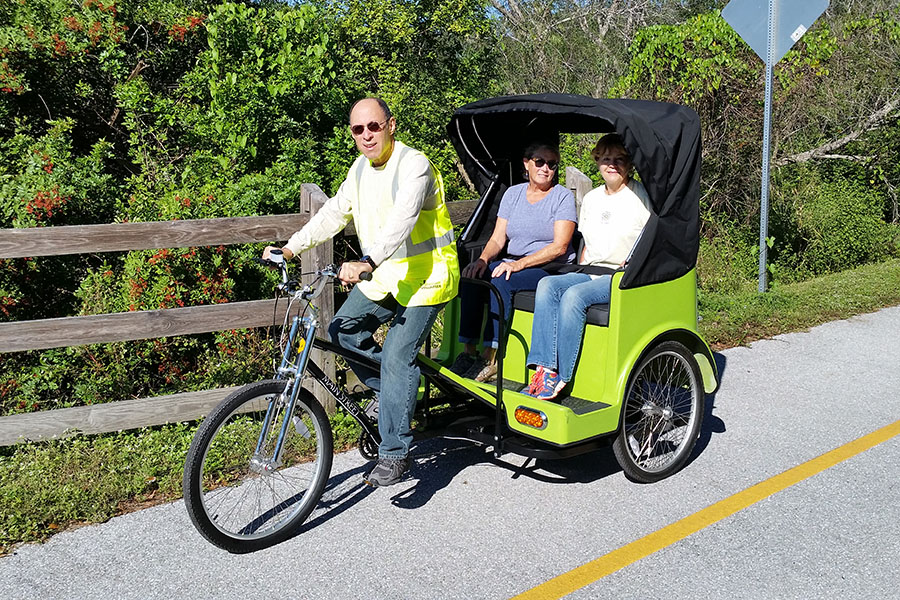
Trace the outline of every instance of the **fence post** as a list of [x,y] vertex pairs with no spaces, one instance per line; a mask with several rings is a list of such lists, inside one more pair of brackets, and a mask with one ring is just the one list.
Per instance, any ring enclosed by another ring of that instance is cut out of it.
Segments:
[[585,195],[593,189],[593,183],[591,179],[577,168],[570,166],[566,168],[566,187],[572,191],[575,196],[578,213],[580,214],[581,203]]
[[[301,254],[301,267],[303,271],[310,271],[324,267],[334,261],[333,242],[329,240]],[[316,184],[303,183],[301,187],[301,212],[313,217],[324,204],[329,199]],[[327,328],[334,315],[334,293],[333,286],[327,286],[323,291],[317,302],[320,309],[320,323],[322,328],[319,332],[320,336],[327,337]],[[305,383],[329,414],[333,414],[336,408],[334,399],[329,392],[316,382]],[[322,369],[328,377],[335,379],[335,363],[333,355],[317,350],[313,350],[311,357]],[[314,277],[307,275],[302,278],[303,283],[310,283]]]

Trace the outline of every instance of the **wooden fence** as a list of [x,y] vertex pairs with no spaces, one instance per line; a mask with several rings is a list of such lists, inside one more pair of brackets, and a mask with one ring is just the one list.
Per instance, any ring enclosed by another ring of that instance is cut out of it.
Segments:
[[[286,239],[305,224],[328,198],[315,184],[303,184],[300,214],[176,221],[0,230],[0,258],[12,258],[252,243]],[[272,324],[274,299],[168,309],[0,323],[0,353],[205,333],[240,328],[264,327]],[[65,436],[77,433],[94,434],[197,419],[205,415],[236,387],[214,389],[0,417],[0,445]],[[302,269],[308,271],[334,262],[332,241],[301,254]],[[571,166],[567,171],[568,186],[575,191],[579,201],[591,187],[590,179]],[[475,207],[475,201],[449,203],[453,224],[465,222]],[[333,316],[334,298],[329,289],[320,299],[323,320],[327,322]],[[335,373],[331,355],[319,355],[316,360],[330,376]],[[313,391],[327,407],[333,407],[333,399],[316,385]],[[356,235],[351,222],[343,234]],[[282,301],[278,306],[283,311],[288,304]]]

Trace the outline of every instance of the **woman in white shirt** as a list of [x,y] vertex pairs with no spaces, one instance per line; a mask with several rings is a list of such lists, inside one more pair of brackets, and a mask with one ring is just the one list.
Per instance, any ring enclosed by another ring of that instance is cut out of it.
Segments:
[[[574,272],[545,278],[539,282],[536,292],[531,345],[527,361],[529,367],[537,369],[526,392],[538,398],[549,400],[555,398],[573,377],[583,335],[587,311],[592,304],[609,303],[612,276]],[[582,202],[578,226],[586,245],[578,263],[615,269],[623,267],[649,216],[649,198],[643,185],[632,178],[633,165],[619,134],[609,134],[599,140],[591,153],[599,169],[605,184],[587,193]]]

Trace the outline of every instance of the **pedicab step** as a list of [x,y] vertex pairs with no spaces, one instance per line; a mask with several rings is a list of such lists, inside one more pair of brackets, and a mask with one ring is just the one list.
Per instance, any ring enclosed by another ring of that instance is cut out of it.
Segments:
[[611,405],[601,402],[596,402],[581,398],[566,396],[560,402],[560,404],[568,408],[578,415],[581,415],[611,407]]
[[[555,402],[571,410],[577,415],[581,415],[611,407],[609,404],[602,402],[595,402],[582,398],[570,396],[566,396]],[[512,381],[504,378],[503,385],[504,390],[519,391],[525,386],[520,382]]]

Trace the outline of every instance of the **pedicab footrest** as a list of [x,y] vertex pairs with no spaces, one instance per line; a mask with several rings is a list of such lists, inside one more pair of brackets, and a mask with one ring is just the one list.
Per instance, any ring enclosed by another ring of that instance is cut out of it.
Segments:
[[[609,325],[609,304],[596,304],[591,306],[588,310],[586,318],[586,323],[605,327]],[[520,291],[515,294],[513,301],[514,309],[534,313],[535,291]]]
[[566,396],[561,399],[560,404],[573,411],[576,415],[580,415],[610,407],[610,405],[602,402],[596,402],[581,398]]

